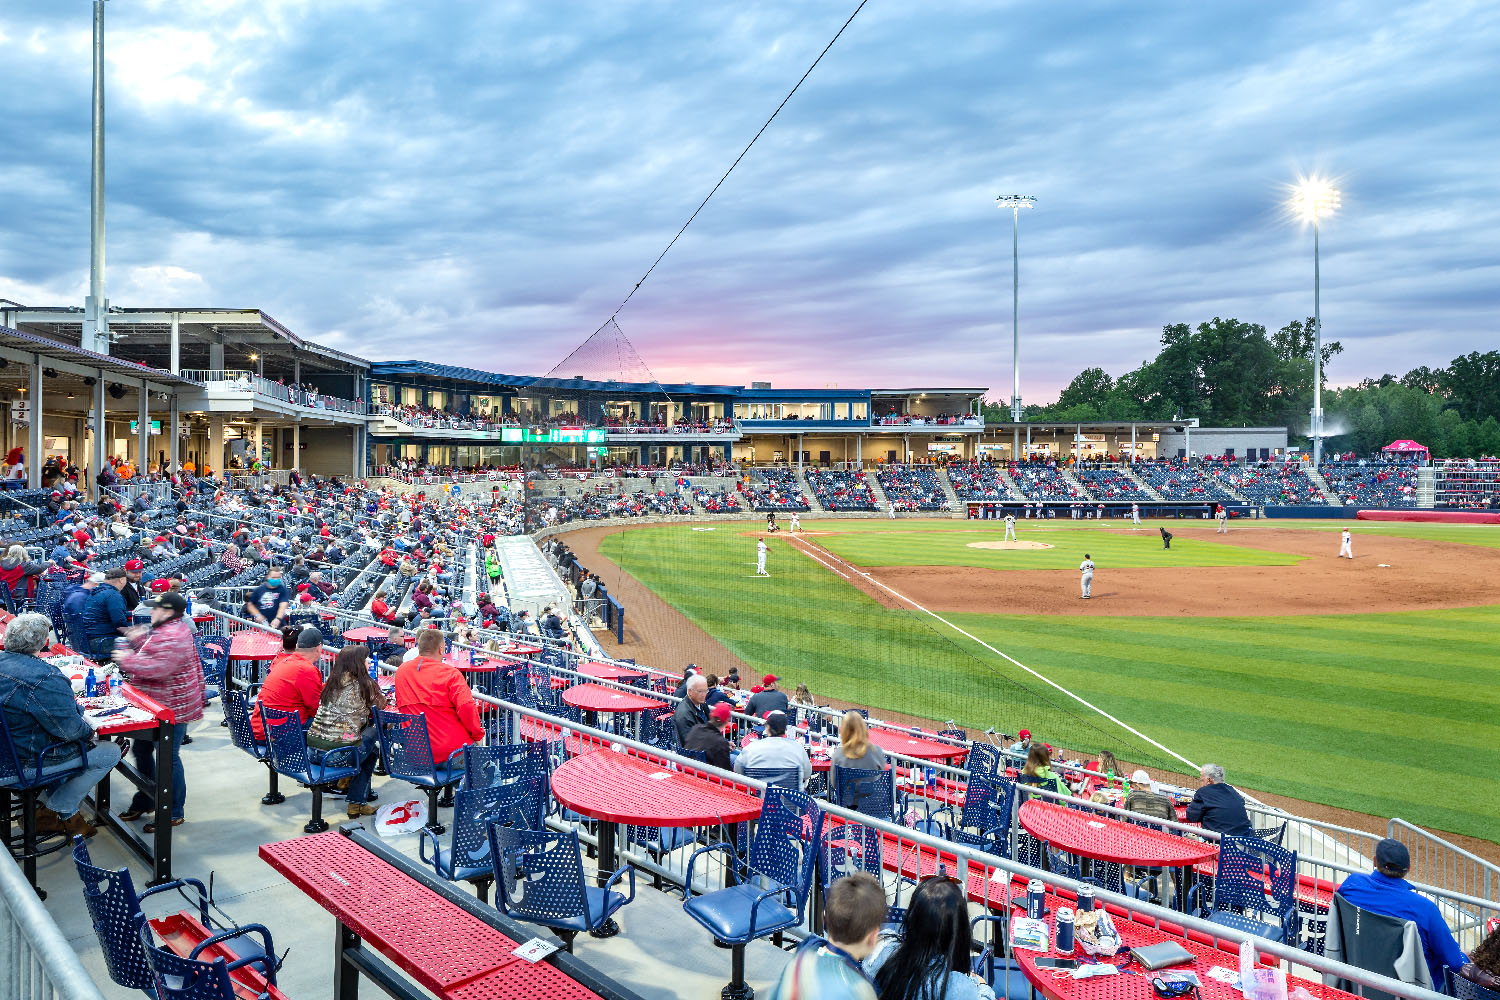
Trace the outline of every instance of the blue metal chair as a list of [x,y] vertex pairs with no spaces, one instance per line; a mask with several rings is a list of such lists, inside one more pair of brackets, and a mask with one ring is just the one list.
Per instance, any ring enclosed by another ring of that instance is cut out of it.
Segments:
[[[136,933],[154,980],[156,1000],[243,1000],[243,994],[236,992],[236,984],[229,974],[231,970],[252,964],[271,965],[264,956],[244,957],[228,963],[220,956],[209,962],[200,961],[196,957],[182,958],[157,944],[148,922],[142,913],[136,916]],[[254,1000],[264,1000],[270,993],[263,992]],[[195,957],[205,946],[201,945],[193,951]]]
[[1285,832],[1287,828],[1287,822],[1283,821],[1278,825],[1265,828],[1257,828],[1253,829],[1254,836],[1260,839],[1279,846],[1283,846]]
[[196,636],[195,640],[205,679],[206,699],[211,702],[220,696],[225,687],[231,640],[225,636]]
[[[724,1000],[749,1000],[753,993],[744,981],[744,948],[749,941],[801,924],[821,843],[824,816],[812,798],[803,793],[769,786],[765,791],[762,808],[746,858],[741,858],[727,841],[698,849],[689,856],[685,880],[685,912],[733,950],[731,980],[721,993]],[[694,866],[702,854],[723,851],[726,880],[736,883],[695,896]]]
[[[22,865],[26,877],[41,899],[46,899],[46,892],[36,885],[36,859],[67,848],[68,842],[63,834],[39,834],[36,828],[38,798],[45,789],[83,771],[89,745],[82,741],[60,741],[43,746],[33,767],[23,765],[16,750],[4,712],[0,710],[0,837],[13,858]],[[48,761],[63,758],[69,751],[78,753],[77,762],[45,776],[41,774]],[[19,795],[22,830],[19,838],[13,837],[11,825],[13,814],[11,795]]]
[[256,924],[221,929],[208,912],[212,904],[202,883],[194,879],[176,879],[137,893],[128,868],[105,869],[94,866],[83,837],[74,837],[72,854],[82,885],[83,897],[112,981],[123,987],[143,990],[150,996],[156,996],[155,981],[141,937],[136,931],[137,919],[143,916],[141,900],[171,890],[195,889],[197,897],[188,897],[189,903],[196,903],[199,921],[212,933],[196,950],[249,934],[261,934],[263,941],[248,939],[237,942],[246,964],[259,959],[263,974],[273,985],[278,965],[269,930]]
[[268,758],[273,768],[280,774],[291,778],[308,787],[312,793],[312,808],[310,821],[303,827],[305,833],[317,833],[327,830],[329,825],[322,817],[322,797],[326,788],[339,780],[356,776],[360,770],[359,746],[348,746],[322,751],[307,746],[306,735],[297,712],[276,710],[260,704],[259,709],[267,739]]
[[[1255,837],[1224,836],[1220,841],[1211,905],[1201,912],[1212,922],[1275,941],[1296,945],[1299,934],[1299,914],[1296,896],[1297,854]],[[1196,904],[1199,887],[1194,887],[1189,903]]]
[[965,759],[965,766],[971,775],[978,774],[1003,777],[1004,769],[1001,752],[994,746],[987,743],[976,743],[972,743]]
[[285,801],[285,795],[279,791],[279,775],[270,762],[266,743],[255,738],[250,719],[251,705],[257,686],[252,686],[244,691],[231,688],[225,690],[222,701],[232,743],[235,747],[266,766],[269,774],[269,790],[261,800],[262,804],[271,805],[279,804]]
[[547,744],[538,742],[499,745],[469,746],[464,749],[464,776],[461,788],[473,789],[518,785],[524,787],[529,810],[525,825],[540,830],[550,797],[548,754]]
[[889,821],[895,821],[894,768],[878,770],[836,765],[831,770],[830,797],[836,804],[871,816]]
[[[551,928],[558,933],[571,953],[574,936],[584,930],[597,937],[612,936],[619,931],[611,916],[636,898],[635,871],[628,863],[612,873],[602,887],[589,886],[584,873],[581,847],[575,831],[529,830],[490,824],[488,834],[496,888],[496,906],[504,914]],[[613,889],[628,874],[629,893],[628,897]]]
[[[1004,997],[1008,1000],[1030,1000],[1035,995],[1031,984],[1015,960],[1003,958],[1005,926],[1009,918],[1005,915],[989,914],[971,919],[971,932],[975,941],[979,940],[978,925],[982,923],[996,924],[998,928],[983,946],[980,954],[972,961],[971,972],[982,977],[998,997]],[[996,957],[997,943],[1002,954]]]
[[802,791],[800,768],[793,767],[789,768],[767,767],[747,767],[744,771],[745,776],[757,779],[778,787],[796,791]]
[[1500,1000],[1500,991],[1489,989],[1458,975],[1452,967],[1445,967],[1444,971],[1448,994],[1460,1000]]
[[975,847],[1003,858],[1010,858],[1010,830],[1016,785],[1007,779],[971,771],[961,808],[955,820],[951,806],[934,812],[934,817],[949,816],[942,835],[955,843]]
[[438,821],[438,797],[440,791],[450,790],[463,778],[463,764],[460,758],[467,748],[461,748],[453,752],[440,767],[434,763],[425,718],[420,715],[378,710],[374,712],[381,752],[381,761],[389,776],[409,782],[424,790],[428,797],[429,817],[427,828],[437,835],[445,832],[446,827]]
[[[488,902],[489,887],[493,880],[494,866],[491,859],[488,828],[493,822],[529,829],[542,829],[540,812],[524,783],[460,789],[456,794],[450,842],[445,849],[437,835],[425,827],[420,831],[419,854],[422,863],[431,865],[439,876],[450,881],[471,881],[481,902]],[[428,857],[427,846],[430,841],[433,855]]]

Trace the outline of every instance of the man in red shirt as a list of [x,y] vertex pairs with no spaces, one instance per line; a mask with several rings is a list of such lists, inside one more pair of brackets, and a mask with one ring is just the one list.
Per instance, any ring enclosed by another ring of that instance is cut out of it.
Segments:
[[425,716],[435,766],[442,767],[453,753],[465,745],[482,741],[484,734],[477,707],[467,682],[460,671],[443,660],[443,634],[438,629],[422,629],[417,634],[416,648],[417,656],[401,665],[395,674],[395,692],[398,711]]
[[[318,665],[323,639],[321,631],[315,626],[307,626],[298,633],[295,651],[281,653],[272,661],[268,675],[260,691],[258,703],[277,710],[297,712],[304,727],[313,719],[319,705],[324,679]],[[260,712],[256,709],[251,716],[252,729],[257,740],[265,741],[265,733]]]

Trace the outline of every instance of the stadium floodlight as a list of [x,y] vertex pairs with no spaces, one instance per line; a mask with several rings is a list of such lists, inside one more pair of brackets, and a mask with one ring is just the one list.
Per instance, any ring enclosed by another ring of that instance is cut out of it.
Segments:
[[[997,206],[1011,208],[1013,215],[1013,388],[1011,400],[1012,422],[1018,425],[1022,419],[1022,407],[1019,384],[1018,275],[1018,252],[1019,212],[1022,207],[1034,207],[1036,200],[1033,196],[1012,195],[996,197]],[[1019,460],[1019,443],[1020,432],[1018,426],[1013,428],[1013,445],[1012,460]]]
[[[91,165],[90,184],[90,251],[89,288],[82,327],[81,347],[98,353],[108,354],[110,342],[108,308],[105,287],[105,165],[104,0],[93,0]],[[102,467],[102,453],[96,447],[96,468]],[[102,442],[102,434],[95,439]]]
[[1341,208],[1341,193],[1329,180],[1316,176],[1301,178],[1292,188],[1288,206],[1292,213],[1303,222],[1311,224],[1314,232],[1314,292],[1315,304],[1314,327],[1314,400],[1310,415],[1314,454],[1314,468],[1321,463],[1323,436],[1323,411],[1321,405],[1321,362],[1320,262],[1319,257],[1320,221],[1336,213]]

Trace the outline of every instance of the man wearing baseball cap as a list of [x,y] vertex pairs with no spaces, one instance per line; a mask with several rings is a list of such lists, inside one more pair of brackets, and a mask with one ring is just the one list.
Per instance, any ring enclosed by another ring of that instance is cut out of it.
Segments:
[[779,711],[772,711],[766,715],[763,735],[752,742],[747,742],[735,762],[735,770],[743,775],[747,768],[777,768],[797,771],[799,775],[796,790],[803,790],[811,774],[811,765],[807,750],[798,739],[788,736],[788,715]]
[[121,590],[121,595],[124,599],[128,609],[133,609],[140,603],[141,597],[140,584],[143,576],[144,564],[141,559],[134,558],[127,561],[124,566],[127,582]]
[[760,691],[752,695],[745,707],[745,714],[763,718],[772,712],[788,713],[789,699],[786,693],[777,689],[778,676],[770,673],[763,675]]
[[695,726],[690,730],[684,743],[685,749],[705,752],[707,764],[727,770],[733,767],[730,744],[723,734],[732,716],[732,708],[725,702],[716,705],[709,711],[707,720]]
[[[1405,878],[1411,866],[1408,848],[1398,840],[1387,838],[1377,844],[1374,855],[1374,870],[1368,874],[1358,873],[1348,876],[1335,891],[1348,902],[1368,912],[1390,916],[1414,924],[1422,942],[1426,967],[1402,968],[1401,956],[1391,956],[1397,964],[1397,979],[1440,992],[1444,989],[1443,967],[1451,965],[1456,975],[1469,961],[1458,944],[1434,901],[1416,891]],[[1326,957],[1342,962],[1342,939],[1337,926],[1336,908],[1332,908],[1326,939]]]

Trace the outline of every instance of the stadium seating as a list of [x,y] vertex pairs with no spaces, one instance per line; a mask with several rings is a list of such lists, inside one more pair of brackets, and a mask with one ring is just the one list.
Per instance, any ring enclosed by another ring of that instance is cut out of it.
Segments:
[[739,496],[734,492],[722,490],[711,491],[700,488],[694,492],[694,498],[703,508],[708,513],[723,514],[741,512],[743,508]]
[[995,501],[1013,499],[1008,479],[999,467],[986,463],[948,464],[946,471],[956,494],[962,501]]
[[806,474],[809,485],[824,508],[831,511],[877,511],[874,494],[865,477],[865,473],[837,470],[809,469]]
[[1438,506],[1472,509],[1494,508],[1500,495],[1500,459],[1473,459],[1449,460],[1436,463],[1434,467],[1435,485],[1435,501]]
[[1206,474],[1215,478],[1253,503],[1278,506],[1325,505],[1328,501],[1302,468],[1295,463],[1265,462],[1244,466],[1215,462],[1200,466]]
[[1076,470],[1074,475],[1090,492],[1096,500],[1120,502],[1139,502],[1154,499],[1137,482],[1118,469],[1084,469]]
[[1237,502],[1235,497],[1226,490],[1219,479],[1204,472],[1201,466],[1178,460],[1151,460],[1139,462],[1134,466],[1133,471],[1168,501],[1192,502]]
[[899,511],[938,511],[951,509],[951,504],[940,483],[938,470],[933,466],[887,465],[878,469],[877,478],[890,503]]
[[760,512],[777,511],[805,511],[811,509],[792,469],[782,467],[753,470],[751,482],[747,484],[746,492],[749,497],[752,510]]
[[1029,500],[1067,501],[1079,501],[1092,499],[1087,492],[1081,490],[1066,479],[1052,463],[1012,463],[1008,468],[1017,489]]
[[1417,506],[1416,488],[1418,468],[1411,462],[1355,460],[1325,462],[1319,466],[1319,471],[1334,494],[1342,499],[1344,505],[1371,508],[1413,508]]

